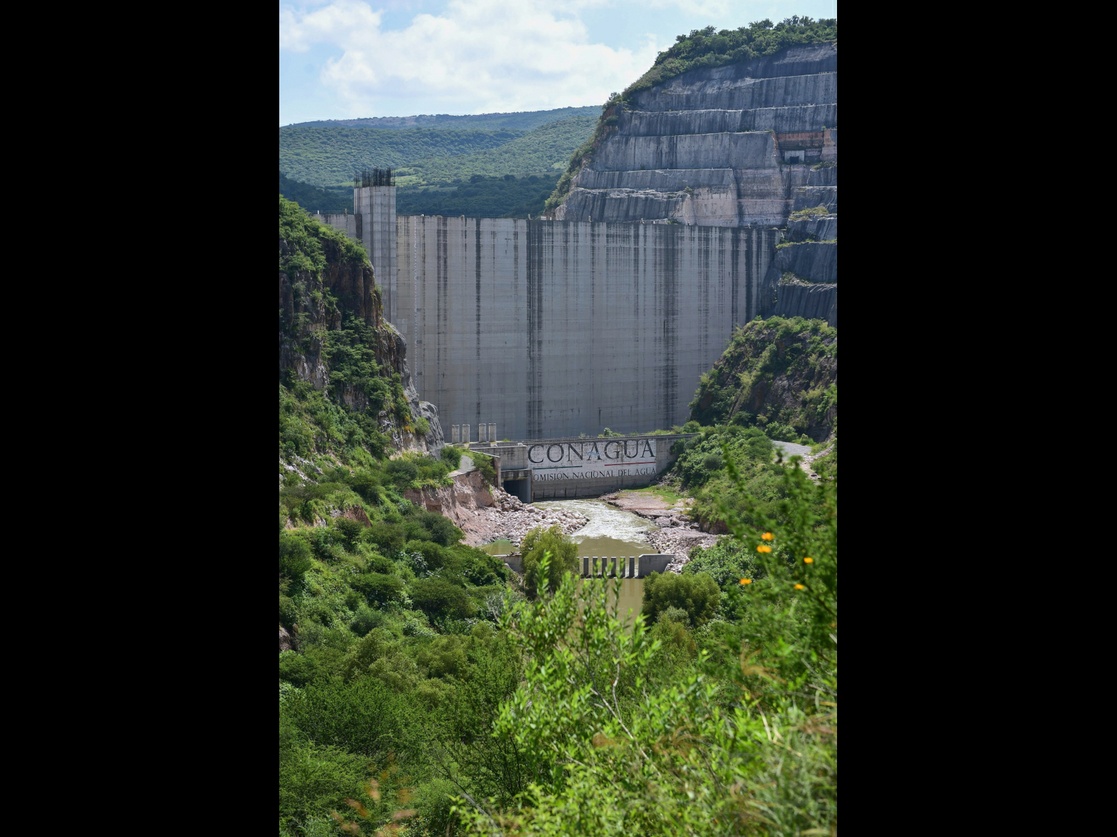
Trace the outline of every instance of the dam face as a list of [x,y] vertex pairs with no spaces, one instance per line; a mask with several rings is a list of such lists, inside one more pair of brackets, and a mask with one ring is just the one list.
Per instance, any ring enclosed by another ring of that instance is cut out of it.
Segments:
[[[526,440],[599,435],[606,429],[631,435],[683,425],[701,378],[723,353],[735,329],[757,315],[768,292],[761,286],[782,234],[775,228],[417,216],[394,216],[394,202],[362,194],[396,187],[359,187],[353,203],[372,214],[357,222],[384,301],[384,315],[406,339],[408,364],[419,397],[436,405],[445,438],[452,425],[496,424],[505,439]],[[334,215],[319,219],[354,236],[354,218]]]

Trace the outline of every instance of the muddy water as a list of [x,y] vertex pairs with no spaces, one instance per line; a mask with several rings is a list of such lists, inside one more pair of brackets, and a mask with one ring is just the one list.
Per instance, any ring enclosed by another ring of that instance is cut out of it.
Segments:
[[[657,552],[647,540],[646,533],[656,528],[655,524],[637,515],[616,508],[601,500],[569,500],[543,501],[532,504],[542,508],[564,509],[584,515],[588,520],[585,526],[569,535],[578,547],[577,556],[617,557]],[[626,616],[639,613],[641,608],[644,579],[622,578],[618,612]],[[614,584],[612,579],[583,579],[581,583]]]

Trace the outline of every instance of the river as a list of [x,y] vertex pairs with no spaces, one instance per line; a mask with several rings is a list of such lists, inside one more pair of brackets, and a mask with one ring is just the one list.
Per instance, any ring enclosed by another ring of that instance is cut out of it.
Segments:
[[[604,501],[591,499],[542,501],[533,504],[541,508],[559,509],[576,512],[586,517],[588,521],[582,528],[569,535],[578,548],[578,556],[616,557],[658,552],[647,540],[646,532],[657,528],[654,523],[638,515],[617,508]],[[641,608],[644,578],[622,578],[618,612],[625,615],[639,613]],[[612,583],[612,580],[585,579],[582,583]]]

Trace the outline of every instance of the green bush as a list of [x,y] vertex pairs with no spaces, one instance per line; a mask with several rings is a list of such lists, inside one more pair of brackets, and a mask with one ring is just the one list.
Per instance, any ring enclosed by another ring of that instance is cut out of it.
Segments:
[[459,447],[451,445],[445,445],[439,450],[439,455],[441,459],[451,470],[455,470],[459,467],[462,455],[468,455],[473,456],[467,451]]
[[297,621],[298,617],[298,609],[294,600],[288,596],[281,593],[279,597],[279,615],[278,619],[279,623],[290,632]]
[[[427,540],[410,540],[402,547],[409,556],[421,556],[421,564],[425,572],[435,572],[445,567],[455,568],[456,563],[449,549],[437,543]],[[427,534],[424,529],[423,534]]]
[[350,628],[357,637],[364,637],[372,630],[384,624],[385,618],[384,611],[372,608],[366,603],[360,603],[356,609],[350,624]]
[[464,533],[447,518],[439,514],[424,509],[412,507],[404,523],[404,530],[407,540],[425,540],[444,546],[448,546],[459,543]]
[[405,590],[404,582],[398,576],[374,572],[369,572],[355,575],[350,582],[351,586],[362,594],[369,605],[375,607],[387,607],[401,603]]
[[296,534],[285,531],[280,533],[279,540],[279,574],[281,578],[285,578],[295,585],[299,584],[312,563],[312,551],[310,546],[304,538]]
[[398,695],[376,678],[365,676],[348,683],[328,683],[308,686],[285,698],[284,707],[289,718],[308,739],[318,746],[331,746],[372,758],[382,757],[400,741],[410,711],[406,697]]
[[438,576],[417,579],[412,582],[409,589],[411,600],[416,608],[421,609],[432,621],[463,620],[476,615],[477,606],[463,587]]
[[660,613],[684,613],[690,627],[699,627],[717,614],[721,596],[718,586],[710,575],[702,572],[690,575],[679,575],[672,573],[652,573],[645,579],[641,612],[651,624],[657,622]]
[[682,569],[682,575],[692,575],[704,573],[712,577],[719,588],[725,590],[739,584],[741,578],[746,577],[757,579],[761,571],[754,559],[755,553],[751,553],[746,547],[730,538],[723,538],[710,547],[696,547],[691,550],[688,561]]
[[[560,527],[554,525],[549,527],[538,527],[528,532],[522,540],[520,545],[524,586],[528,596],[533,599],[545,590],[553,593],[561,581],[564,573],[578,573],[577,547],[569,537],[563,533]],[[542,559],[544,555],[549,555],[550,559],[544,571]]]

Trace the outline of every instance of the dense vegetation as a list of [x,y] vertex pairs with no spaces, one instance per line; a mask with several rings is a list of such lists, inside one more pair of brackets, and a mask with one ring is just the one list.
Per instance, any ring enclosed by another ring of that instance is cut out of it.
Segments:
[[[524,579],[483,551],[463,544],[460,529],[407,497],[412,491],[446,485],[463,451],[446,445],[437,456],[402,452],[392,445],[388,429],[414,423],[373,313],[357,316],[352,301],[335,289],[334,278],[369,268],[362,248],[280,197],[279,622],[291,645],[279,654],[279,829],[281,837],[352,833],[572,835],[787,835],[836,833],[836,476],[812,484],[801,469],[778,462],[769,439],[758,426],[687,424],[698,435],[680,449],[673,485],[697,497],[701,519],[732,534],[714,549],[702,551],[681,576],[664,574],[647,579],[645,614],[630,626],[615,615],[616,586],[607,581],[579,582],[567,572],[573,549],[561,532],[539,529],[524,539]],[[320,365],[326,378],[315,385],[296,372]]]
[[837,383],[837,330],[823,321],[794,318],[769,317],[754,320],[735,330],[728,347],[713,367],[701,377],[698,389],[690,405],[693,417],[704,425],[729,424],[761,427],[770,438],[807,443],[822,441],[832,434],[836,421]]
[[658,85],[691,70],[723,66],[734,63],[743,63],[756,58],[771,55],[792,46],[837,41],[837,19],[814,19],[807,17],[792,16],[774,25],[768,18],[733,30],[717,30],[712,26],[677,36],[675,44],[657,56],[652,68],[621,93],[621,99],[628,103],[634,94]]
[[397,208],[403,214],[466,215],[470,217],[523,217],[540,214],[572,152],[590,135],[601,111],[598,106],[512,114],[389,118],[303,123],[280,128],[280,193],[312,212],[352,211],[352,187],[355,174],[371,167],[392,168],[398,189]]

